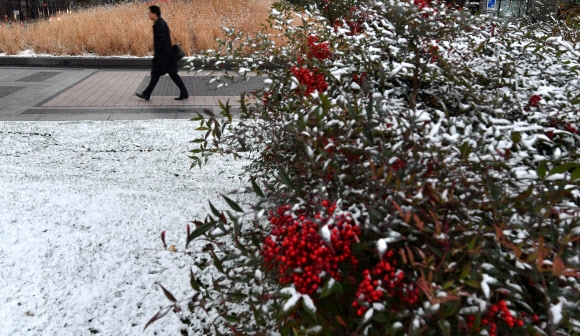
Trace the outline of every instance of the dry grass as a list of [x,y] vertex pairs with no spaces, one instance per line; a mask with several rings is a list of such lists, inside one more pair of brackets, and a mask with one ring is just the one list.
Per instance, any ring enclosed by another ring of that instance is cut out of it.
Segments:
[[[63,15],[57,20],[39,22],[23,28],[17,25],[12,27],[0,27],[0,53],[13,54],[31,48],[34,52],[56,55],[80,55],[91,53],[102,56],[124,55],[147,56],[152,50],[152,24],[148,19],[148,4],[132,3],[105,8],[96,8],[76,13]],[[217,48],[216,39],[224,36],[221,27],[232,27],[247,33],[258,32],[269,15],[272,0],[193,0],[186,2],[160,3],[162,15],[168,23],[174,35],[174,42],[179,42],[186,53],[191,54],[201,50]]]

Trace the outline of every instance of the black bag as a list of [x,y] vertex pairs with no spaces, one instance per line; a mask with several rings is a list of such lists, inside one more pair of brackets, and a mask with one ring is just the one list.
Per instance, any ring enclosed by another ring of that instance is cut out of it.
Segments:
[[178,61],[185,57],[185,52],[184,52],[179,44],[175,44],[172,48],[173,48],[173,53],[175,61]]

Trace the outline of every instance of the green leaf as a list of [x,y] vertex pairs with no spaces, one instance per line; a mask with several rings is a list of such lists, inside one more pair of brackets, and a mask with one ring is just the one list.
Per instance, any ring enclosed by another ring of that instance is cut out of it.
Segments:
[[201,159],[197,157],[193,156],[189,156],[189,158],[193,161],[191,165],[190,164],[190,169],[193,169],[198,164],[201,169]]
[[453,285],[454,285],[455,281],[454,280],[450,280],[446,282],[445,282],[442,287],[443,290],[447,290],[448,289]]
[[196,238],[203,235],[217,224],[213,221],[208,223],[207,223],[196,228],[187,238],[187,241],[186,248],[190,242]]
[[197,117],[194,117],[189,120],[193,121],[203,121],[204,119],[204,117],[199,113],[197,113]]
[[479,328],[481,324],[481,318],[482,318],[481,314],[477,314],[476,316],[476,320],[474,322],[474,328]]
[[468,250],[471,251],[473,250],[477,242],[477,237],[473,237],[469,243],[468,244]]
[[550,170],[549,174],[548,175],[560,174],[566,172],[571,169],[576,168],[580,165],[579,164],[575,162],[567,162],[567,163],[560,165],[556,166]]
[[485,181],[488,189],[493,199],[497,201],[498,200],[500,196],[500,192],[493,180],[490,176],[486,175],[485,177]]
[[333,287],[333,292],[339,295],[340,296],[344,294],[344,290],[342,284],[340,282],[336,282]]
[[224,122],[221,127],[221,133],[224,134],[225,132],[225,130],[228,125],[228,123],[226,122]]
[[[245,103],[245,92],[242,92],[240,98],[240,108],[243,115],[247,115],[247,107]],[[229,119],[228,117],[228,120],[231,124],[231,115]]]
[[248,295],[241,293],[229,293],[228,296],[234,299],[239,301],[242,300],[246,299],[248,296]]
[[209,128],[204,126],[201,126],[197,128],[195,129],[199,131],[204,131],[209,130]]
[[572,181],[579,179],[580,179],[580,167],[576,168],[572,173],[571,178]]
[[208,201],[210,208],[210,209],[212,212],[216,217],[220,217],[221,214],[220,213],[213,205],[211,202],[212,201]]
[[[325,297],[326,297],[332,293],[332,290],[336,282],[335,280],[331,278],[325,283],[323,287],[322,292],[320,295],[320,297],[321,299]],[[334,285],[330,286],[330,284],[332,281]]]
[[546,163],[542,161],[538,167],[538,168],[537,172],[539,177],[544,178],[546,176],[547,170]]
[[467,159],[472,150],[468,142],[466,142],[462,144],[460,148],[461,157],[464,159]]
[[240,321],[240,318],[237,317],[232,315],[224,315],[223,318],[228,322],[232,323],[236,323]]
[[379,314],[373,314],[372,320],[373,320],[380,323],[384,323],[388,322],[388,318],[383,314],[377,313]]
[[285,169],[280,166],[278,167],[278,171],[283,182],[288,186],[293,189],[293,185],[291,180],[288,174],[285,170]]
[[[376,101],[369,96],[372,99],[369,99],[366,107],[367,119],[370,120],[372,119],[373,115],[373,102]],[[368,137],[367,135],[367,139],[370,135],[370,140],[372,143],[372,136],[369,131],[369,135]],[[363,129],[366,131],[367,129],[368,128]]]
[[220,126],[218,121],[215,121],[214,129],[212,133],[212,135],[218,139],[218,141],[221,137],[221,133]]
[[192,288],[193,289],[199,292],[201,289],[199,285],[199,284],[195,278],[195,277],[192,270],[190,268],[190,284]]
[[211,256],[212,254],[212,260],[213,258],[214,265],[218,270],[219,272],[223,274],[225,273],[222,264],[223,266],[223,263],[221,259],[212,251],[210,251]]
[[452,333],[450,333],[451,328],[450,323],[446,320],[439,320],[438,323],[438,325],[441,331],[441,335],[444,336],[448,336]]
[[304,299],[301,298],[302,304],[303,309],[316,321],[317,320],[316,311],[311,309],[311,308],[306,305]]
[[468,277],[470,273],[471,269],[471,265],[467,265],[460,274],[459,279],[464,279]]
[[522,138],[520,133],[518,132],[512,132],[511,135],[511,139],[514,143],[518,143],[521,141],[521,137]]
[[479,289],[480,287],[480,283],[478,281],[474,280],[464,280],[463,282],[467,285],[471,287]]
[[254,317],[254,319],[259,326],[265,326],[266,324],[266,322],[263,316],[261,309],[259,311],[255,308],[252,306],[252,313]]
[[460,307],[460,303],[457,301],[450,301],[442,303],[441,304],[439,311],[436,315],[440,318],[444,318],[449,317],[456,314]]
[[265,197],[261,189],[257,183],[256,183],[254,179],[251,180],[252,187],[254,191],[259,197],[263,198]]
[[251,235],[250,240],[251,238],[252,245],[257,248],[261,248],[261,243],[259,239],[254,235]]
[[222,194],[222,196],[228,204],[234,211],[239,212],[243,212],[243,211],[239,205],[235,202],[226,196]]

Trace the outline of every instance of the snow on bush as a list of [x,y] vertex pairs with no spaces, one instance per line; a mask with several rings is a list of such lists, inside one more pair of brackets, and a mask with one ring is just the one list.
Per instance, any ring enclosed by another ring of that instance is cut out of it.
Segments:
[[[502,335],[509,334],[570,335],[580,332],[579,235],[580,127],[580,45],[541,29],[475,17],[429,1],[388,0],[360,4],[327,21],[315,10],[296,13],[286,4],[275,5],[270,22],[290,43],[282,49],[262,35],[246,42],[239,48],[254,48],[255,53],[241,64],[246,69],[274,61],[284,68],[270,72],[266,90],[256,93],[257,103],[242,107],[241,121],[233,125],[229,106],[224,106],[222,116],[198,117],[207,136],[195,140],[199,147],[192,151],[195,165],[219,152],[252,159],[246,173],[256,198],[245,210],[228,198],[232,210],[216,210],[188,236],[189,241],[205,235],[214,250],[214,266],[224,275],[211,286],[199,289],[193,307],[200,303],[220,314],[215,326],[228,326],[233,334],[345,334]],[[234,243],[227,245],[205,233],[218,226]],[[240,51],[228,50],[223,59]]]

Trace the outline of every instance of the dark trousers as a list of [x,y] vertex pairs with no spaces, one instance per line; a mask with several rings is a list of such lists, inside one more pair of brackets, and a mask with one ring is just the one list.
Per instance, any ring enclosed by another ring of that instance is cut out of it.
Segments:
[[[184,83],[180,76],[175,72],[169,73],[169,75],[173,81],[178,87],[180,91],[180,97],[188,97],[189,95]],[[145,90],[143,91],[143,95],[150,97],[161,76],[157,73],[153,72],[151,75],[151,79],[149,84]]]

